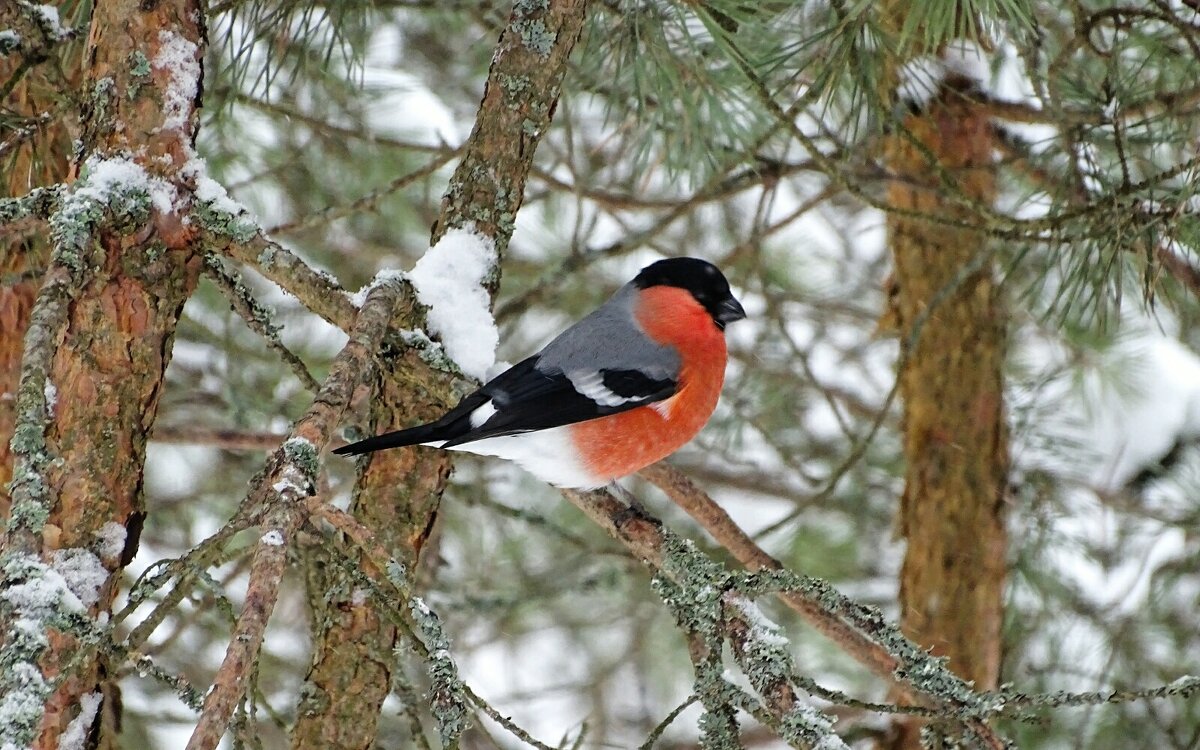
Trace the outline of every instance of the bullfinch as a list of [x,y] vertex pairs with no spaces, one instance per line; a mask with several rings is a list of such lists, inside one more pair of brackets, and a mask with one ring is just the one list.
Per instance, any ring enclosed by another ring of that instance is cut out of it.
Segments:
[[542,350],[492,379],[435,422],[374,437],[336,449],[336,454],[351,455],[417,444],[510,459],[549,484],[567,488],[592,489],[607,485],[673,453],[697,434],[715,410],[728,361],[723,329],[746,315],[720,270],[705,260],[684,257],[661,260],[644,268],[605,303],[552,340]]

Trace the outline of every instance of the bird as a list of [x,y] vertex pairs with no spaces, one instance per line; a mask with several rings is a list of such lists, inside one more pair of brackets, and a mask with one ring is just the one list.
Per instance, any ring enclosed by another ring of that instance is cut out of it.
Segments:
[[543,349],[491,379],[436,421],[362,440],[333,450],[338,455],[355,455],[416,444],[508,459],[554,487],[587,490],[616,485],[616,481],[672,454],[698,434],[715,410],[724,381],[727,359],[724,327],[747,316],[724,275],[715,265],[697,257],[664,258],[645,267],[598,308],[551,340]]

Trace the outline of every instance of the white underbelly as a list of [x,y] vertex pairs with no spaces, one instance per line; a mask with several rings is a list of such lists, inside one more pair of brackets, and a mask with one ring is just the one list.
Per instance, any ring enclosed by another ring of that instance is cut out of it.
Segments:
[[[450,450],[459,450],[485,456],[493,456],[512,461],[540,479],[558,487],[581,489],[594,489],[606,485],[609,480],[595,475],[586,469],[574,448],[568,426],[564,426],[514,435],[489,438],[451,447]],[[435,447],[441,447],[441,441],[426,444]]]

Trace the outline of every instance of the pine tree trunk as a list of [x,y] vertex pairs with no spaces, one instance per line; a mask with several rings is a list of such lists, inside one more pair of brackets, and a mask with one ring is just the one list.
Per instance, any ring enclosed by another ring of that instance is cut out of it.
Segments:
[[[899,329],[904,356],[899,376],[903,410],[906,484],[900,507],[899,529],[907,544],[900,585],[901,626],[909,637],[949,659],[949,668],[983,690],[998,686],[1006,545],[1003,506],[1008,459],[1003,400],[1003,373],[1006,339],[1006,312],[989,262],[981,256],[990,240],[984,233],[893,212],[886,222],[895,268],[892,316]],[[952,195],[990,207],[995,198],[992,138],[988,116],[971,103],[967,81],[950,80],[922,111],[905,117],[902,131],[888,136],[885,156],[894,179],[889,188],[889,203],[896,208],[949,219],[978,220]],[[898,747],[918,748],[919,723],[902,721]]]
[[[20,460],[38,468],[39,491],[31,496],[45,503],[48,516],[25,514],[5,534],[5,559],[38,559],[52,566],[65,558],[98,560],[107,576],[87,614],[91,617],[110,611],[122,570],[135,553],[144,516],[143,467],[147,437],[154,420],[179,315],[198,278],[200,255],[180,219],[188,192],[179,171],[190,157],[197,118],[194,101],[181,101],[173,66],[152,65],[163,46],[176,40],[197,71],[205,44],[200,9],[196,0],[165,0],[159,3],[115,0],[95,5],[87,47],[82,157],[129,159],[176,188],[182,204],[177,211],[151,210],[147,222],[102,211],[77,228],[84,238],[80,253],[52,263],[42,295],[46,300],[52,279],[75,278],[56,299],[59,324],[47,328],[50,340],[26,341],[22,359],[47,361],[47,391],[55,390],[43,436],[23,435]],[[52,628],[37,663],[45,680],[58,679],[44,706],[33,747],[54,748],[67,725],[79,714],[83,697],[103,691],[105,702],[99,716],[115,717],[118,708],[104,657],[74,633]],[[113,744],[113,722],[104,722],[100,745]],[[28,458],[37,451],[51,460]]]
[[[24,335],[40,283],[40,277],[50,257],[50,244],[42,226],[15,229],[7,228],[0,238],[0,518],[6,518],[10,501],[7,487],[12,478],[13,462],[10,446],[16,413],[15,405]],[[5,189],[4,196],[23,196],[35,188],[53,185],[66,179],[70,165],[71,137],[67,118],[57,118],[37,125],[35,149],[33,134],[4,159],[1,168],[5,170],[0,182]],[[10,111],[33,122],[46,113],[55,111],[67,94],[61,87],[76,88],[82,73],[76,53],[48,72],[48,61],[28,68],[8,96],[5,105]],[[42,37],[29,15],[12,2],[0,7],[0,29],[13,29],[28,44],[48,46],[53,41]],[[0,55],[0,81],[9,81],[27,62],[28,54]],[[16,140],[17,136],[10,131],[6,138]],[[45,49],[44,54],[49,55],[55,50]],[[38,58],[42,52],[30,52]]]

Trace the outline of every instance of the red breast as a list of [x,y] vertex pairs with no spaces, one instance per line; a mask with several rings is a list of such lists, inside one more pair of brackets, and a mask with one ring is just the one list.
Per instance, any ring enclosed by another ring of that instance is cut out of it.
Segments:
[[692,439],[708,420],[716,406],[723,383],[727,356],[725,337],[709,314],[688,291],[678,287],[657,286],[642,290],[634,313],[645,333],[657,342],[674,347],[682,360],[677,391],[670,399],[610,416],[575,424],[570,427],[573,441],[585,466],[599,477],[613,479],[628,475],[671,454]]

